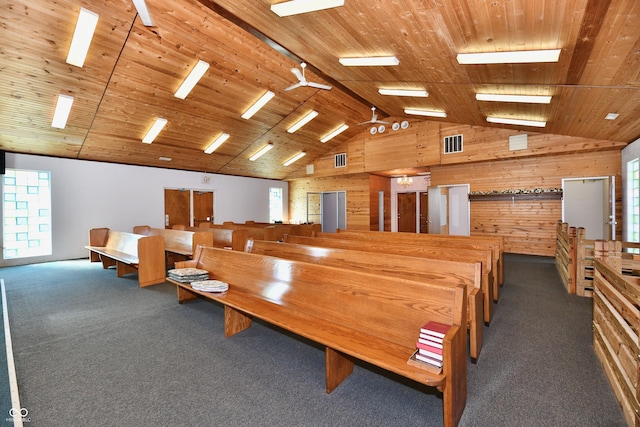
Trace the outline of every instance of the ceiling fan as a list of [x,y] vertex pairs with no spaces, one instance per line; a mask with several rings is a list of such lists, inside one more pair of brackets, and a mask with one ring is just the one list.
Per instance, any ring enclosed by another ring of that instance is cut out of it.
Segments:
[[299,87],[307,87],[307,86],[316,88],[320,89],[329,90],[332,88],[331,86],[314,82],[307,81],[305,75],[305,69],[307,65],[305,62],[302,62],[301,65],[302,72],[297,68],[291,68],[292,73],[296,76],[299,82],[288,87],[283,90],[288,91],[295,89]]
[[359,123],[359,125],[378,124],[389,124],[390,122],[379,120],[378,121],[378,116],[376,112],[376,108],[372,106],[371,111],[372,109],[372,116],[371,120],[365,122]]

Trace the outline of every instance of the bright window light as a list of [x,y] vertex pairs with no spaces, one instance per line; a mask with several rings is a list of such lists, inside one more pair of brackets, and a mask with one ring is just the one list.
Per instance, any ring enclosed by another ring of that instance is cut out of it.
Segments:
[[514,119],[494,117],[487,117],[487,122],[494,123],[503,124],[520,125],[524,126],[541,127],[546,127],[546,121],[538,121],[518,119]]
[[311,112],[306,115],[287,130],[288,133],[293,133],[300,129],[303,126],[312,120],[317,116],[318,116],[318,112],[314,110],[311,111]]
[[443,118],[447,117],[447,116],[446,112],[440,111],[425,110],[413,109],[405,109],[403,113],[407,114],[425,116],[434,117],[438,117]]
[[51,126],[55,128],[64,129],[69,116],[72,105],[74,101],[74,97],[67,95],[59,94]]
[[339,7],[344,5],[344,0],[293,0],[271,5],[271,11],[282,17],[311,12],[332,8]]
[[515,103],[526,103],[549,104],[551,101],[552,97],[550,96],[517,95],[486,94],[476,94],[476,99],[480,101],[512,102]]
[[251,161],[255,161],[267,152],[273,148],[273,143],[270,143],[266,145],[248,159]]
[[167,123],[167,119],[163,118],[157,118],[153,125],[142,140],[143,143],[148,143],[148,144],[152,143]]
[[385,57],[361,57],[343,58],[339,58],[339,62],[344,66],[394,66],[399,65],[399,60],[394,56],[389,56]]
[[349,128],[349,126],[345,124],[344,124],[339,127],[327,135],[323,137],[320,141],[323,143],[325,143],[330,140],[332,139]]
[[85,61],[97,24],[99,16],[95,13],[84,8],[80,8],[80,10],[74,33],[67,57],[66,62],[77,67],[82,67]]
[[204,151],[207,155],[212,153],[224,143],[230,136],[230,135],[226,133],[223,133],[211,143]]
[[145,26],[153,26],[152,20],[146,5],[145,0],[133,0],[134,5],[142,21]]
[[275,93],[271,91],[268,91],[260,97],[252,106],[243,113],[241,117],[248,120],[250,118],[270,101],[275,95]]
[[204,61],[199,60],[177,91],[175,92],[174,96],[180,99],[185,99],[198,82],[203,76],[208,69],[210,64]]
[[381,88],[377,91],[382,95],[395,96],[422,97],[428,97],[429,95],[426,90],[418,90],[396,89],[385,89]]
[[458,64],[497,64],[520,63],[556,62],[558,62],[561,49],[553,50],[516,51],[504,52],[494,52],[476,53],[458,54],[457,57]]

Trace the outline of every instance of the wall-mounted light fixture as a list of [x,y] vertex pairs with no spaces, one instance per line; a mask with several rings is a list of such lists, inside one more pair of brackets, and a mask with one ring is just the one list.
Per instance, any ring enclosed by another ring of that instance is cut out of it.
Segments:
[[407,177],[406,175],[401,176],[403,177],[398,177],[397,180],[397,184],[405,187],[409,186],[413,184],[413,180],[411,177]]

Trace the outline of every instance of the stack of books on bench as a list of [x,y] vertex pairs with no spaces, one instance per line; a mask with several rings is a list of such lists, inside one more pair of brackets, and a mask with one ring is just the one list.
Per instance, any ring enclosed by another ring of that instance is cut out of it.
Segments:
[[430,321],[423,326],[420,330],[419,336],[416,343],[416,350],[409,360],[409,364],[436,372],[440,372],[442,368],[443,354],[442,356],[443,340],[446,333],[451,326],[446,324]]

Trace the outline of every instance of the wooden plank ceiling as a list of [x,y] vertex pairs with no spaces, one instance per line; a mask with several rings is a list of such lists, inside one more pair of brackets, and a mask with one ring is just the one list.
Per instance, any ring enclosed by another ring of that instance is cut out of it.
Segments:
[[[146,0],[154,26],[144,26],[131,0],[58,0],[22,1],[3,2],[0,16],[2,39],[0,50],[0,149],[14,152],[266,178],[282,179],[370,127],[357,124],[371,119],[371,106],[377,106],[381,118],[417,120],[403,112],[406,107],[446,111],[444,122],[488,126],[487,115],[548,121],[545,129],[502,125],[510,129],[628,142],[640,138],[640,3],[636,0],[565,0],[543,1],[511,0],[391,0],[387,1],[345,0],[343,7],[282,18],[271,11],[269,6],[282,0]],[[503,65],[459,65],[455,58],[458,53],[541,49],[562,49],[558,63]],[[69,65],[65,61],[80,6],[99,14],[98,26],[83,68]],[[487,93],[553,95],[551,104],[522,104],[476,101],[475,93]],[[391,67],[342,67],[339,57],[396,55],[400,65]],[[206,74],[184,101],[172,95],[199,59],[211,64]],[[64,130],[50,127],[58,93],[74,96],[73,109]],[[284,91],[298,80],[291,70],[303,61],[307,61],[306,79],[333,86],[331,90],[306,87]],[[378,88],[427,89],[428,98],[382,96]],[[250,120],[239,116],[268,89],[276,96]],[[168,124],[151,145],[140,142],[156,117],[167,118]],[[285,131],[294,121],[314,109],[320,115],[294,134]],[[211,155],[202,151],[223,131],[231,138]],[[350,128],[325,144],[319,139],[344,123]],[[255,162],[247,158],[270,141],[274,148]],[[307,152],[305,159],[287,168],[282,163],[300,151]],[[603,120],[608,113],[620,114],[616,121]]]

